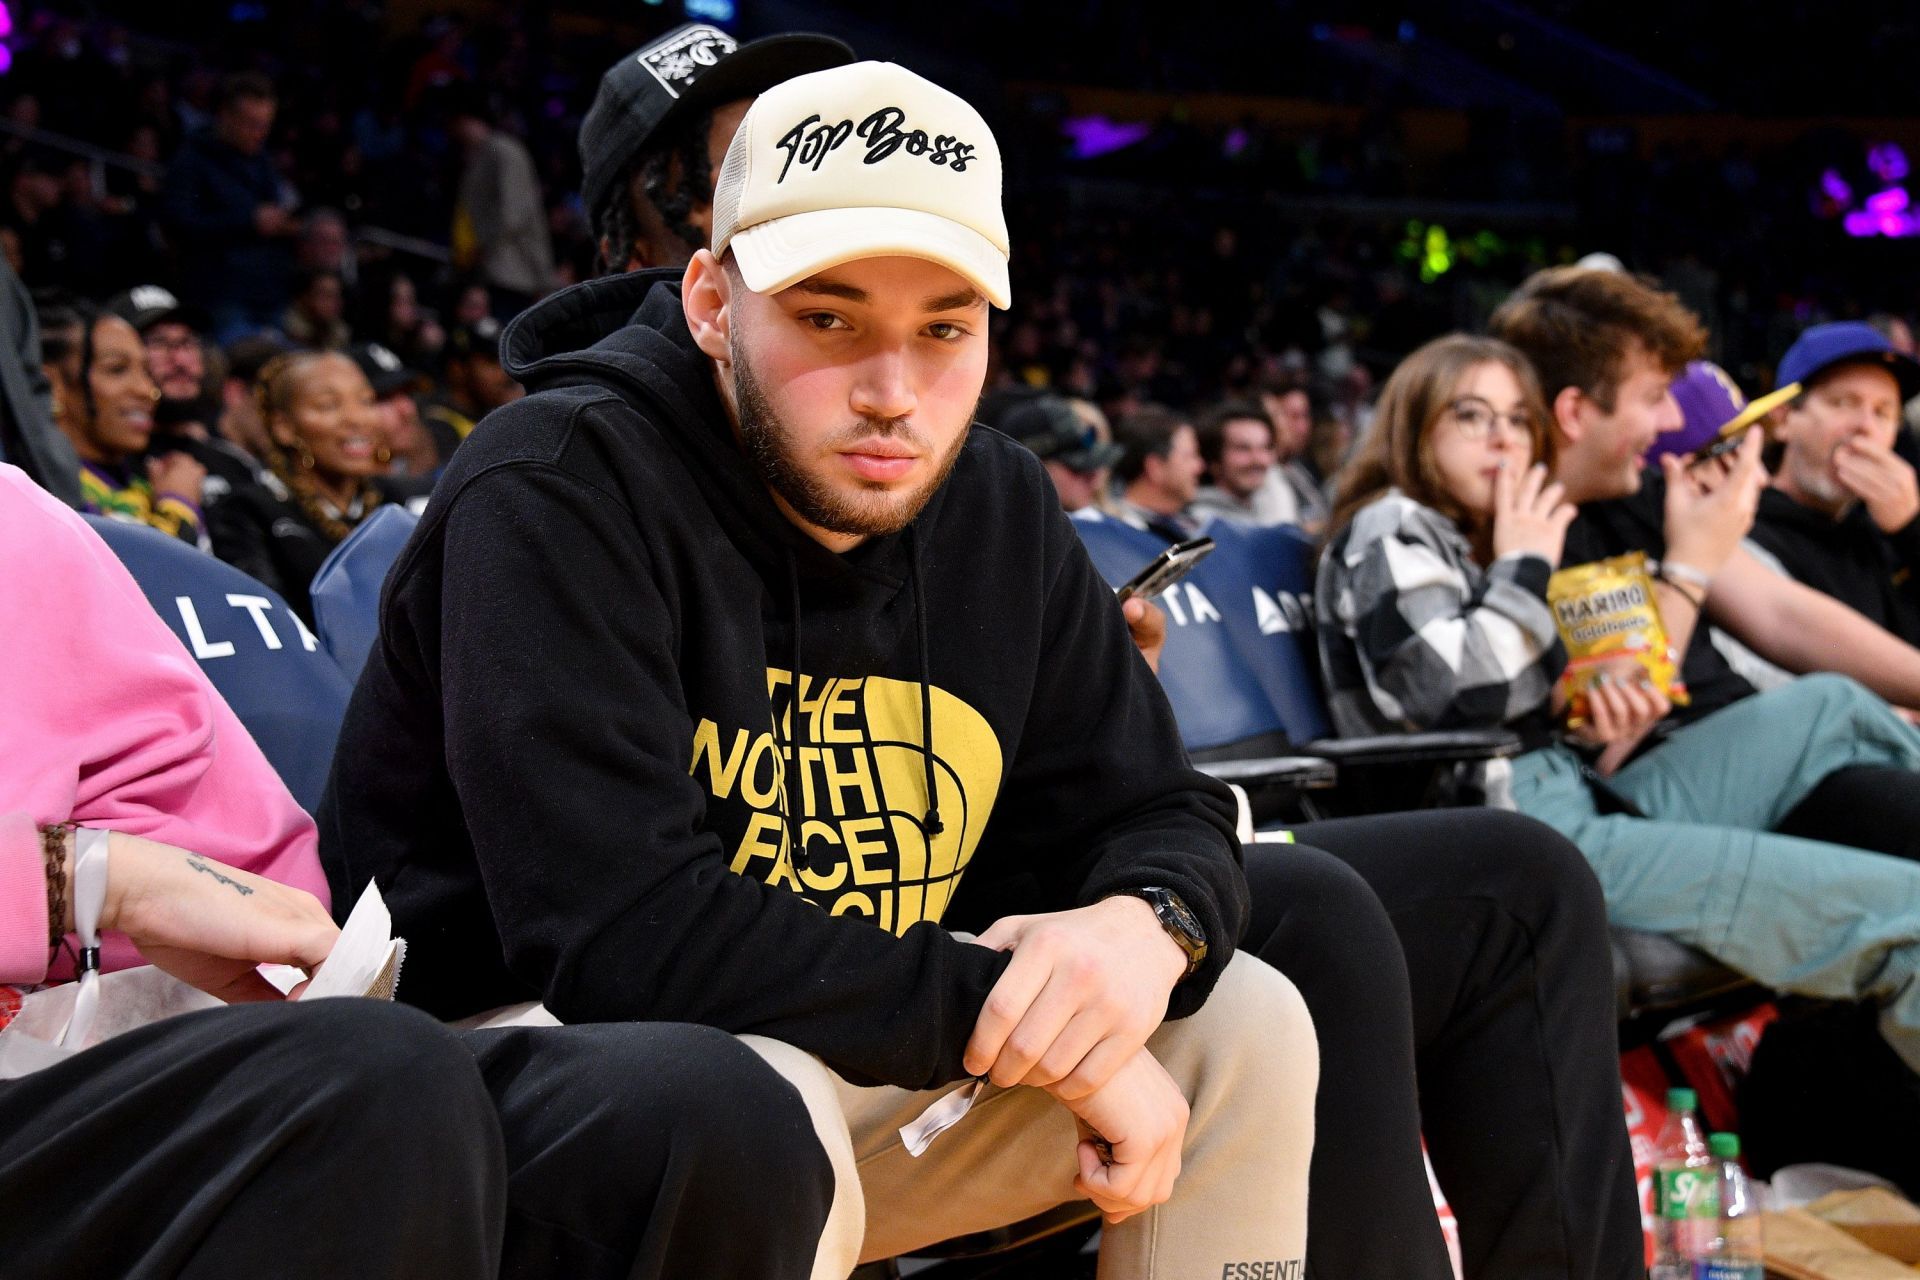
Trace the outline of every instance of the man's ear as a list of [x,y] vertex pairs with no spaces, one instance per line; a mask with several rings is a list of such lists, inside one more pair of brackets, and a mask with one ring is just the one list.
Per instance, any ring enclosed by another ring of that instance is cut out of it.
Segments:
[[683,307],[690,331],[697,346],[714,361],[724,364],[730,359],[730,341],[732,281],[708,249],[698,250],[687,266],[682,284]]
[[1140,478],[1151,488],[1159,488],[1162,483],[1167,463],[1164,455],[1149,453],[1144,459]]
[[1554,430],[1558,433],[1560,444],[1570,444],[1579,441],[1585,434],[1585,415],[1593,405],[1591,400],[1578,386],[1568,386],[1561,389],[1554,397],[1551,405]]
[[1790,440],[1789,424],[1798,412],[1796,399],[1774,409],[1764,416],[1761,421],[1766,437],[1771,441],[1786,443]]

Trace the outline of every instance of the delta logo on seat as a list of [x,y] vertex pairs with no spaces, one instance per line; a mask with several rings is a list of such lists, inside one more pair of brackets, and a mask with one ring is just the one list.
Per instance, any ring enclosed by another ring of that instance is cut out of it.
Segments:
[[307,652],[315,652],[320,643],[296,614],[263,595],[243,593],[225,593],[226,616],[208,614],[214,625],[211,634],[192,595],[174,595],[173,603],[181,621],[183,634],[194,657],[201,662],[232,657],[238,652],[236,638],[250,645],[246,625],[233,616],[236,611],[252,623],[252,630],[266,650],[279,651],[285,647],[285,641],[270,619],[277,612],[293,629],[293,633]]
[[[1260,635],[1291,634],[1310,635],[1312,628],[1311,604],[1304,595],[1282,591],[1271,592],[1258,585],[1249,589]],[[1221,613],[1201,587],[1190,581],[1178,583],[1152,599],[1166,611],[1172,624],[1180,627],[1223,622]]]

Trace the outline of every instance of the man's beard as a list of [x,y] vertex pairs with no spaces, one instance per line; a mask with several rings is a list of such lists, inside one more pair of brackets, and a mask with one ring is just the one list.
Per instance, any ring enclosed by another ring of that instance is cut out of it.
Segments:
[[1818,460],[1790,450],[1783,462],[1782,470],[1786,471],[1799,497],[1835,515],[1843,513],[1857,499],[1839,481],[1833,470],[1834,454],[1830,452],[1824,459]]
[[219,420],[221,405],[211,397],[197,396],[185,399],[176,399],[163,396],[154,405],[153,414],[156,427],[162,429],[171,428],[183,423],[198,423],[211,430]]
[[[810,473],[786,425],[782,423],[737,345],[730,350],[740,437],[762,481],[808,524],[838,534],[871,538],[899,532],[913,521],[948,478],[967,439],[967,429],[961,430],[929,479],[914,490],[903,493],[855,481],[858,491],[849,495]],[[868,419],[850,426],[822,443],[820,454],[832,454],[836,446],[895,437],[925,454],[929,444],[908,419]]]

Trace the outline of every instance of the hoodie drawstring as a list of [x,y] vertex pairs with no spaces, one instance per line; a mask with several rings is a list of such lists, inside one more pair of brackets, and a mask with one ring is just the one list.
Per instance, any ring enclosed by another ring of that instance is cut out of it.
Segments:
[[[803,719],[801,712],[801,630],[802,608],[797,561],[790,548],[786,555],[792,628],[785,804],[791,862],[796,872],[807,870],[815,855],[801,840],[799,807],[803,793],[800,756]],[[945,830],[938,807],[931,699],[931,679],[926,617],[917,538],[911,524],[907,531],[909,550],[909,574],[915,619],[920,701],[923,774],[927,803],[920,825],[930,853],[932,840]]]
[[920,692],[923,763],[927,806],[921,825],[930,852],[931,840],[945,829],[939,814],[936,784],[931,707],[931,683],[926,616],[920,566],[920,555],[915,527],[909,524],[907,532],[909,548],[909,574],[913,598],[918,655],[918,672]]
[[799,746],[802,718],[800,712],[801,684],[801,617],[802,609],[797,561],[789,548],[786,554],[791,614],[791,677],[787,737],[788,754],[786,774],[786,809],[791,861],[796,872],[807,870],[812,856],[801,840],[799,809],[802,795]]

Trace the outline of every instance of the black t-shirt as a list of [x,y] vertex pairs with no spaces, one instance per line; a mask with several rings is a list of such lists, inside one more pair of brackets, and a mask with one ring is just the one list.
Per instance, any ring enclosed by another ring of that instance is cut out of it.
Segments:
[[1796,501],[1777,488],[1763,492],[1751,538],[1759,547],[1772,554],[1792,577],[1846,604],[1911,644],[1920,644],[1920,579],[1914,571],[1920,566],[1920,518],[1890,535],[1882,533],[1864,507],[1857,503],[1839,520]]
[[[1664,525],[1665,477],[1657,472],[1644,472],[1639,492],[1626,498],[1583,504],[1567,535],[1562,566],[1572,566],[1639,551],[1656,561],[1666,556]],[[1681,669],[1690,697],[1689,706],[1675,707],[1668,724],[1688,723],[1756,692],[1753,685],[1737,674],[1711,642],[1704,619],[1695,628]]]

